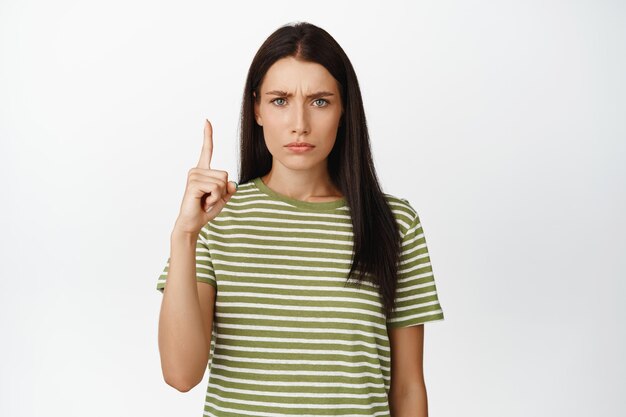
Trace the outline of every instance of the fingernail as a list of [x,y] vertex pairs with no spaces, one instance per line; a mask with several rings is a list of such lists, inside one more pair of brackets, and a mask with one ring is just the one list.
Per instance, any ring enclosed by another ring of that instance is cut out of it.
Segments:
[[235,185],[236,186],[236,190],[238,190],[238,183],[236,181],[232,181]]

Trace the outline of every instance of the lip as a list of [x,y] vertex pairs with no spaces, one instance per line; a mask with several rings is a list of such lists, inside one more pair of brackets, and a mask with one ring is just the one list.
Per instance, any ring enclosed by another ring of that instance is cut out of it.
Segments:
[[303,153],[314,150],[314,146],[286,146],[287,149],[292,152],[297,153]]
[[289,147],[297,147],[295,148],[304,147],[315,147],[312,144],[304,142],[293,142],[286,145],[284,146]]

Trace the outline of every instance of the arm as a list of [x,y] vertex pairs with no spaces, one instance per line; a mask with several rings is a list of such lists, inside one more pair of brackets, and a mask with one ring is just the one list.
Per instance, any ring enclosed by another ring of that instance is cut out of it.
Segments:
[[171,234],[171,250],[168,277],[163,295],[159,319],[158,339],[162,370],[166,383],[182,392],[188,391],[199,383],[202,379],[208,363],[212,331],[215,296],[215,288],[207,283],[196,282],[196,250],[197,234],[180,233],[175,230]]
[[428,417],[427,393],[423,376],[423,352],[424,324],[398,328],[389,328],[389,333],[391,352],[391,385],[389,395],[389,404],[392,417]]

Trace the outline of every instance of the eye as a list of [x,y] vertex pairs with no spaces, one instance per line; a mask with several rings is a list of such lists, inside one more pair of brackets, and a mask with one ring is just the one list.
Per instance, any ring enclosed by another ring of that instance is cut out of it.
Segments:
[[[271,103],[276,103],[277,100],[284,100],[284,98],[276,98],[272,100],[271,99]],[[277,105],[281,106],[280,104]]]
[[315,100],[314,101],[314,102],[318,102],[320,101],[324,103],[323,105],[316,106],[319,107],[323,107],[327,106],[329,102],[325,99],[317,99]]

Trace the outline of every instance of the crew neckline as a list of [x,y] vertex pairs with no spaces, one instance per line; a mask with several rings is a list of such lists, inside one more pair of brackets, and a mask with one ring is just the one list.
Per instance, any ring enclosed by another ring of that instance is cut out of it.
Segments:
[[317,210],[330,210],[342,207],[346,205],[346,199],[343,197],[337,200],[325,202],[309,202],[292,198],[277,192],[268,187],[259,176],[253,179],[253,182],[259,191],[271,197],[282,201],[299,208]]

